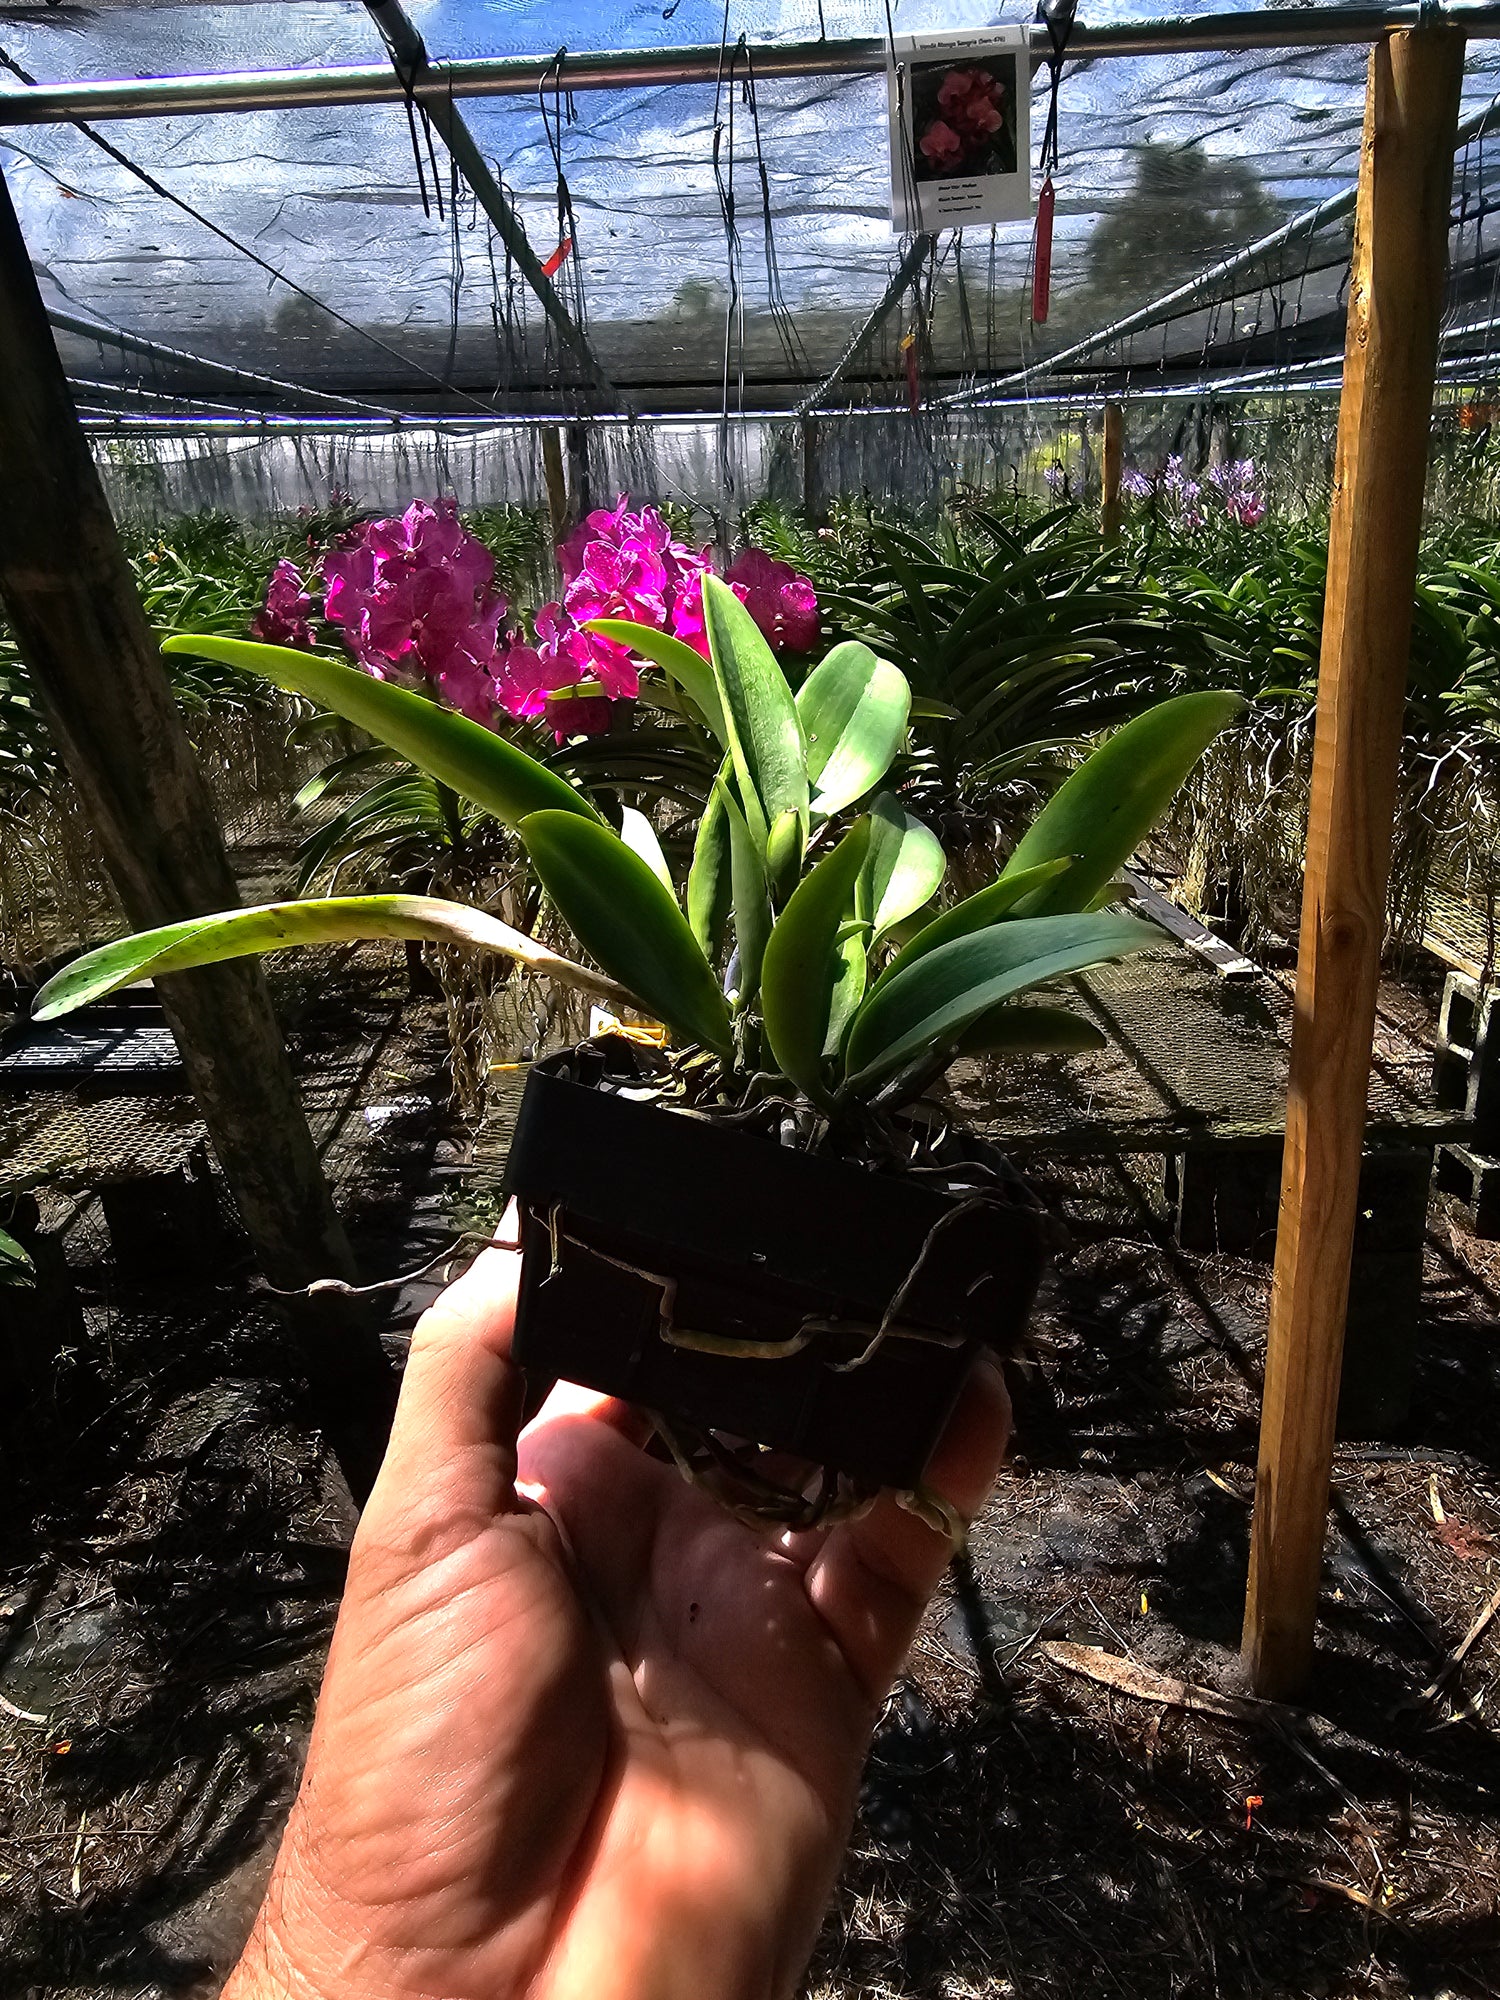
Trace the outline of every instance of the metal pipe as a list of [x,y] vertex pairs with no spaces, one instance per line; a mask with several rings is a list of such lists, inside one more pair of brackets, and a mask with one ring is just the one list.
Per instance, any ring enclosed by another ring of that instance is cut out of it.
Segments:
[[563,342],[582,367],[588,380],[607,394],[612,388],[584,333],[567,310],[530,243],[522,221],[489,167],[450,94],[421,95],[419,86],[435,72],[423,39],[398,0],[366,0],[367,8],[391,51],[392,61],[404,90],[421,99],[428,116],[443,138],[456,167],[479,202]]
[[[113,119],[402,101],[406,92],[386,64],[366,64],[174,77],[86,81],[0,90],[0,127],[65,122],[74,118]],[[1325,6],[1206,14],[1189,18],[1074,26],[1067,55],[1091,58],[1278,48],[1311,48],[1368,43],[1396,30],[1431,24],[1455,26],[1471,39],[1500,38],[1500,7],[1491,0],[1449,0],[1447,5]],[[716,81],[724,51],[712,44],[654,51],[569,53],[563,66],[562,85],[567,91],[643,88]],[[557,76],[555,56],[478,58],[433,64],[413,92],[431,110],[436,99],[531,95]],[[763,44],[752,51],[757,80],[883,73],[888,56],[884,37]],[[1046,29],[1038,23],[1031,28],[1035,59],[1049,52]]]
[[402,413],[374,403],[319,390],[195,354],[76,315],[51,306],[46,311],[52,327],[102,345],[175,366],[201,370],[251,387],[385,419],[387,423],[402,423]]
[[913,240],[882,296],[865,321],[852,337],[823,381],[796,406],[795,414],[799,419],[809,416],[842,378],[864,345],[878,330],[908,288],[916,279],[936,240],[931,234],[918,234]]
[[[194,419],[112,412],[95,402],[100,432],[165,436],[275,436],[376,438],[389,434],[389,426],[355,419],[336,421],[318,416],[278,412],[259,417]],[[497,412],[493,418],[439,418],[414,415],[407,419],[402,433],[408,442],[419,441],[425,432],[468,439],[510,429],[527,430],[556,425],[560,417],[554,412]],[[1078,392],[997,399],[996,403],[970,406],[975,410],[1095,409],[1119,391],[1092,385]],[[1241,377],[1228,376],[1207,381],[1164,384],[1149,391],[1151,401],[1198,401],[1240,393]],[[638,425],[715,427],[723,422],[722,410],[640,412],[631,420]],[[869,404],[824,415],[823,422],[842,423],[911,416],[907,402]],[[793,425],[798,421],[793,410],[784,406],[730,411],[731,424]],[[1301,385],[1305,394],[1337,388],[1338,358],[1322,364],[1333,371],[1332,379]],[[1456,360],[1450,367],[1462,374],[1465,363]],[[1261,380],[1274,387],[1275,377],[1268,372]]]
[[184,405],[193,410],[231,418],[255,427],[255,411],[246,406],[191,396],[182,393],[69,375],[68,385],[76,406],[83,408],[80,397],[93,399],[88,407],[107,411],[109,398],[122,397],[134,402]]
[[[84,426],[93,435],[177,438],[212,437],[377,437],[390,434],[390,426],[371,420],[331,420],[321,416],[280,413],[257,416],[194,419],[114,413],[92,402]],[[1140,392],[1150,402],[1199,402],[1277,388],[1293,373],[1300,378],[1292,385],[1300,395],[1337,395],[1342,380],[1342,355],[1198,381],[1162,383]],[[403,419],[406,439],[419,441],[424,431],[470,438],[506,428],[529,429],[558,423],[556,411],[445,419],[415,415]],[[967,406],[968,412],[991,409],[1092,411],[1120,392],[1119,385],[1091,383],[1077,391],[1005,396]],[[1439,364],[1439,378],[1448,382],[1500,372],[1499,354],[1448,357]],[[723,420],[722,410],[638,412],[632,420],[639,425],[718,426]],[[887,418],[909,418],[909,406],[905,403],[871,404],[824,414],[822,421],[839,423]],[[730,411],[730,423],[790,425],[798,420],[790,407]]]

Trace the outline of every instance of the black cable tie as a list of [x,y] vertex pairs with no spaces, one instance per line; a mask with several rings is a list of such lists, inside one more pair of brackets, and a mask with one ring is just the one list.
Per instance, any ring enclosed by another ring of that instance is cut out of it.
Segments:
[[1049,73],[1049,106],[1039,162],[1044,177],[1057,166],[1059,158],[1059,100],[1062,63],[1075,21],[1076,0],[1038,0],[1035,19],[1045,28],[1051,51],[1044,59]]

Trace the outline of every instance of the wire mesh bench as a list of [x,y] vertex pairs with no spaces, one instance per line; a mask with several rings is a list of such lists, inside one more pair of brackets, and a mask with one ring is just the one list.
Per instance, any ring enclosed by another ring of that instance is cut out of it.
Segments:
[[[1181,1156],[1197,1150],[1279,1147],[1284,1134],[1292,1003],[1286,987],[1272,974],[1227,983],[1188,952],[1166,942],[1124,961],[1081,975],[1074,981],[1084,1011],[1110,1036],[1108,1047],[1091,1055],[963,1062],[949,1072],[949,1092],[957,1115],[1017,1153],[1043,1152],[1091,1157],[1134,1152]],[[1430,1147],[1464,1134],[1464,1115],[1432,1104],[1432,1052],[1402,1037],[1380,1036],[1369,1087],[1367,1143],[1370,1147]]]
[[[1292,1014],[1289,988],[1271,973],[1229,982],[1176,945],[1165,944],[1075,980],[1082,1007],[1111,1038],[1105,1050],[1081,1057],[961,1063],[949,1075],[954,1112],[1016,1156],[1055,1156],[1083,1161],[1137,1154],[1162,1156],[1164,1189],[1176,1242],[1191,1252],[1268,1255],[1274,1243],[1278,1215]],[[1462,1111],[1434,1106],[1431,1049],[1381,1024],[1372,1066],[1350,1285],[1340,1426],[1345,1435],[1385,1435],[1402,1419],[1408,1400],[1422,1287],[1427,1213],[1435,1147],[1465,1137],[1470,1122]]]

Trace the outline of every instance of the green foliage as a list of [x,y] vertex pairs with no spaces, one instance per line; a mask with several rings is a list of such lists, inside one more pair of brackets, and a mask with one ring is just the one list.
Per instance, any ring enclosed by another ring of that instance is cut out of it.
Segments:
[[506,955],[562,983],[618,1003],[632,997],[610,980],[561,957],[482,911],[433,898],[387,895],[282,902],[195,918],[126,937],[78,957],[44,985],[31,1010],[35,1020],[50,1020],[138,980],[299,946],[365,939],[409,939],[474,946]]
[[870,842],[870,819],[858,820],[840,842],[814,866],[797,887],[774,926],[765,953],[761,998],[766,1041],[782,1073],[816,1102],[826,1102],[823,1071],[834,989],[841,966],[836,946],[850,910]]
[[912,965],[891,971],[878,980],[854,1020],[847,1047],[848,1090],[865,1091],[910,1063],[926,1060],[934,1050],[952,1046],[980,1017],[1003,1001],[1040,984],[1142,948],[1158,934],[1140,919],[1102,911],[1065,916],[1019,918],[994,924],[929,952]]
[[595,811],[575,788],[495,733],[412,690],[385,682],[324,656],[260,642],[178,634],[162,643],[164,654],[200,653],[310,699],[373,735],[439,781],[513,827],[528,814],[554,808],[597,819]]
[[35,1280],[35,1267],[31,1257],[22,1244],[0,1227],[0,1289],[7,1287],[30,1287]]
[[[483,913],[427,897],[363,897],[287,904],[205,918],[107,946],[74,963],[46,989],[40,1010],[48,1017],[133,979],[301,942],[359,935],[435,937],[501,951],[559,979],[653,1014],[736,1073],[774,1063],[785,1084],[832,1112],[870,1095],[918,1087],[962,1047],[1081,1047],[1088,1029],[1040,1010],[1016,1020],[1003,1008],[1029,989],[1141,945],[1153,934],[1137,920],[1087,908],[1238,701],[1232,696],[1194,694],[1166,704],[1105,741],[1074,773],[1018,850],[1011,874],[927,927],[886,965],[884,939],[933,903],[945,866],[939,841],[894,791],[855,812],[900,757],[909,699],[900,671],[861,644],[844,644],[809,677],[800,709],[773,654],[732,591],[705,580],[712,698],[698,668],[677,661],[681,689],[699,674],[697,704],[706,717],[716,697],[727,747],[699,833],[684,915],[674,891],[671,863],[647,818],[624,806],[617,833],[557,771],[424,699],[310,655],[210,638],[176,642],[268,675],[369,729],[420,766],[397,810],[423,810],[420,787],[435,783],[440,811],[446,787],[516,828],[547,895],[602,973],[559,958]],[[727,977],[716,964],[725,911],[732,907],[738,948]]]
[[728,804],[722,781],[727,775],[727,768],[710,794],[701,817],[688,878],[686,903],[690,924],[702,949],[710,959],[717,959],[732,903],[731,834]]
[[891,765],[905,738],[911,704],[910,686],[899,670],[856,641],[836,645],[810,674],[796,694],[796,708],[803,732],[807,778],[812,788],[811,811],[815,817],[829,818],[869,792]]
[[521,820],[519,832],[544,887],[585,949],[682,1037],[726,1054],[731,1044],[729,1008],[712,969],[670,890],[661,882],[654,868],[608,829],[574,811],[543,810]]
[[1001,878],[922,925],[908,942],[904,943],[892,963],[892,970],[906,966],[935,949],[1011,916],[1022,899],[1049,883],[1073,865],[1072,856],[1062,856],[1034,866],[1006,872]]
[[[731,757],[742,811],[753,839],[768,857],[772,833],[780,828],[779,839],[787,845],[794,873],[808,829],[810,790],[803,733],[796,703],[773,653],[744,606],[729,587],[708,574],[702,585],[704,617],[710,647],[712,668],[722,708],[726,746]],[[794,835],[789,842],[783,823],[790,815]]]
[[1072,865],[1030,891],[1014,907],[1018,918],[1087,910],[1163,814],[1210,742],[1245,706],[1234,693],[1206,692],[1180,695],[1153,708],[1115,732],[1060,788],[1013,851],[1000,881],[1070,858]]
[[954,1048],[958,1056],[1003,1055],[1065,1055],[1098,1051],[1107,1046],[1107,1037],[1091,1022],[1068,1009],[1047,1005],[1002,1003],[980,1015],[958,1038]]
[[856,884],[855,913],[870,940],[878,942],[930,901],[940,887],[947,867],[941,844],[921,820],[906,812],[894,794],[886,793],[877,798],[870,809],[871,837],[867,856]]
[[962,527],[949,522],[927,537],[893,525],[871,528],[878,559],[864,576],[824,595],[824,609],[846,630],[895,663],[913,689],[916,745],[907,782],[911,804],[948,830],[1008,812],[1018,785],[1034,794],[1055,784],[1080,746],[1174,689],[1186,661],[1203,653],[1201,643],[1186,639],[1168,593],[1134,579],[1115,552],[1101,550],[1096,532],[1065,507],[1028,522],[972,509]]
[[[668,680],[667,700],[664,704],[661,690],[643,689],[643,699],[668,707],[670,713],[694,715],[727,749],[728,737],[720,698],[710,663],[674,635],[626,619],[603,618],[586,621],[584,630],[626,647],[662,669]],[[684,709],[680,696],[686,695],[689,707]]]
[[[290,531],[261,533],[220,514],[185,517],[169,535],[127,537],[126,552],[148,622],[159,632],[186,625],[210,634],[243,633],[262,598],[267,577],[280,556],[295,552],[302,537]],[[45,717],[34,696],[12,635],[0,618],[0,800],[26,794],[40,795],[62,780],[61,761]],[[276,690],[205,660],[178,658],[168,662],[174,695],[186,714],[240,715],[279,707]]]

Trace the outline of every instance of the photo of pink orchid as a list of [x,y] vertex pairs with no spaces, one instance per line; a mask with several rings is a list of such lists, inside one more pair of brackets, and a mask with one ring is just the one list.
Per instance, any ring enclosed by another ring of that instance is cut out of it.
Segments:
[[1008,55],[964,64],[917,64],[910,78],[915,175],[918,181],[1017,173],[1016,106],[1014,58]]

